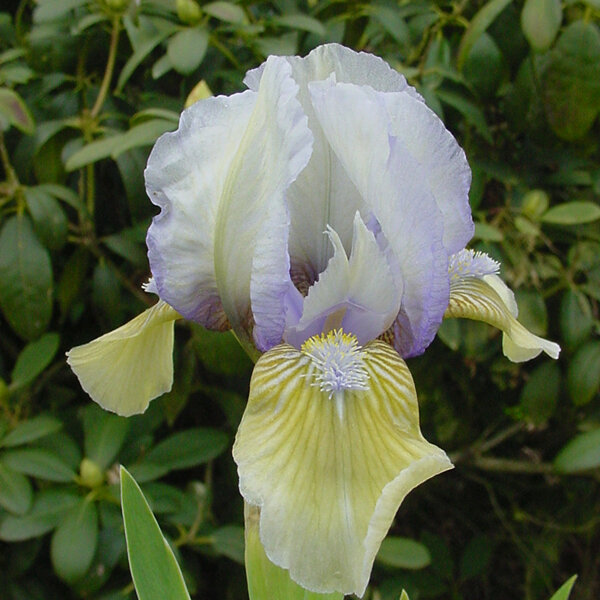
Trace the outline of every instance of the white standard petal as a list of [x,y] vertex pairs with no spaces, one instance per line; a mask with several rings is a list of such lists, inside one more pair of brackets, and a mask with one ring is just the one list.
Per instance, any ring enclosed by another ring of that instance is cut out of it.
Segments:
[[260,507],[260,538],[268,557],[274,564],[289,570],[290,577],[308,590],[320,593],[336,591],[362,596],[367,586],[374,559],[401,503],[410,491],[428,479],[453,467],[445,453],[424,439],[419,428],[418,408],[414,384],[405,364],[391,347],[377,340],[360,349],[353,336],[331,331],[327,336],[311,339],[301,352],[288,345],[278,346],[263,355],[256,364],[251,383],[249,401],[237,434],[233,452],[238,468],[242,495],[249,504]]
[[[251,295],[255,298],[264,292],[266,296],[276,300],[269,310],[278,315],[276,326],[283,335],[285,295],[289,279],[289,264],[286,250],[286,236],[287,216],[284,209],[287,189],[310,160],[312,145],[312,136],[307,124],[307,119],[297,98],[298,87],[291,77],[291,68],[285,59],[270,57],[267,61],[252,114],[244,130],[238,131],[241,139],[227,173],[220,199],[215,227],[215,248],[214,265],[219,296],[232,327],[243,341],[252,326]],[[269,231],[265,229],[265,222],[275,216],[279,221]],[[267,325],[269,339],[274,339],[276,334],[272,322]],[[261,244],[267,234],[274,237],[265,245]],[[264,311],[257,306],[259,320],[264,319]]]
[[[346,250],[350,251],[353,229],[353,217],[356,210],[366,213],[363,200],[328,144],[313,109],[309,89],[309,82],[327,79],[332,76],[336,81],[367,85],[381,91],[405,92],[417,98],[421,97],[408,85],[405,78],[380,58],[364,52],[359,53],[337,44],[326,44],[315,49],[306,57],[284,57],[292,67],[292,75],[299,87],[298,97],[309,120],[309,125],[315,138],[313,152],[310,162],[289,190],[288,198],[291,221],[289,251],[293,261],[304,266],[311,284],[325,268],[331,255],[331,246],[326,238],[320,234],[330,225],[338,234]],[[257,91],[265,69],[264,65],[248,72],[244,81],[250,89]]]
[[67,354],[67,361],[79,380],[82,387],[102,408],[127,416],[144,412],[151,400],[170,390],[173,382],[173,365],[174,321],[181,316],[162,300],[126,324],[86,344],[72,348]]
[[154,218],[147,235],[148,254],[156,288],[160,296],[186,318],[198,322],[211,329],[227,329],[228,323],[220,302],[214,270],[214,233],[217,212],[226,179],[255,105],[257,96],[253,91],[226,97],[211,98],[194,104],[182,113],[178,130],[164,135],[158,140],[151,153],[145,173],[147,192],[152,202],[161,208],[160,214]]
[[[400,270],[403,284],[403,295],[400,313],[394,327],[396,348],[404,357],[421,353],[432,340],[440,324],[448,301],[449,285],[447,268],[448,254],[443,245],[444,218],[427,183],[428,177],[427,169],[413,156],[400,139],[393,136],[386,94],[367,87],[326,81],[310,84],[314,107],[328,142],[377,221]],[[398,93],[412,102],[418,102],[406,94]]]

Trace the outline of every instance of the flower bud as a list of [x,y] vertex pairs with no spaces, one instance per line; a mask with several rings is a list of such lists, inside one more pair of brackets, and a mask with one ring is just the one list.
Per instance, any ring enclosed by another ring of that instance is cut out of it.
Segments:
[[188,25],[195,25],[200,21],[202,14],[201,8],[195,0],[176,0],[176,9],[179,19],[184,23]]
[[96,488],[102,484],[104,480],[104,473],[100,467],[93,461],[87,458],[83,458],[80,465],[80,483],[84,486],[92,488]]
[[549,204],[549,199],[548,194],[544,191],[537,188],[526,193],[523,198],[522,207],[522,213],[526,216],[534,220],[538,219],[541,215],[547,211]]
[[103,0],[104,5],[113,13],[122,13],[126,12],[130,4],[130,0]]

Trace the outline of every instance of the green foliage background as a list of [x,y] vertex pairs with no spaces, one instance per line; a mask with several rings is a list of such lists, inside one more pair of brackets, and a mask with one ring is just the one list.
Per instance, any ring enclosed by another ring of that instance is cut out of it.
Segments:
[[600,597],[600,352],[598,304],[600,300],[600,3],[596,0],[385,1],[295,0],[197,3],[193,0],[23,0],[0,11],[0,588],[3,600],[86,598],[97,600],[133,598],[119,506],[118,463],[124,464],[140,484],[175,550],[194,598],[242,599],[246,597],[243,563],[242,504],[230,448],[243,409],[252,365],[229,334],[214,334],[192,324],[178,325],[176,333],[176,384],[142,416],[126,420],[99,410],[84,393],[64,361],[64,351],[122,324],[154,301],[139,288],[149,275],[143,237],[154,212],[143,188],[143,170],[151,145],[161,133],[175,128],[184,103],[211,93],[228,94],[241,90],[243,74],[270,54],[304,54],[320,43],[333,41],[381,55],[416,87],[464,146],[474,174],[470,200],[477,225],[474,245],[502,261],[504,277],[517,292],[521,320],[536,333],[560,342],[564,350],[558,363],[542,358],[524,365],[510,364],[501,354],[499,333],[474,322],[447,321],[425,355],[410,361],[419,393],[424,433],[451,454],[457,468],[414,491],[405,502],[377,561],[367,598],[395,600],[403,587],[415,598],[545,600],[570,574],[579,574],[572,597],[587,600]]

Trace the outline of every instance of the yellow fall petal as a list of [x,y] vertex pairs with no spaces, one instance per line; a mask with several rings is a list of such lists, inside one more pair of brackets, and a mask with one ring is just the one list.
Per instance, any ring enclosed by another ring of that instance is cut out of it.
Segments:
[[560,351],[559,345],[535,335],[528,330],[516,320],[517,309],[513,294],[500,278],[495,275],[488,275],[483,278],[471,277],[458,278],[451,282],[449,306],[445,313],[445,318],[456,317],[482,321],[498,328],[503,331],[503,352],[512,362],[521,362],[529,360],[539,355],[542,351],[554,359],[558,358]]
[[[349,345],[349,352],[342,352],[323,367],[313,347],[299,351],[284,343],[265,353],[256,364],[251,383],[248,405],[238,431],[233,450],[240,478],[240,489],[247,503],[260,507],[260,538],[270,561],[288,570],[292,579],[308,590],[323,593],[335,591],[362,596],[366,588],[375,556],[404,497],[421,482],[453,467],[445,453],[425,440],[420,432],[416,392],[408,368],[396,352],[382,341],[373,341],[362,348]],[[336,380],[336,370],[340,365],[348,372]],[[343,389],[336,389],[335,381],[341,382]]]
[[173,365],[174,321],[181,316],[164,301],[159,302],[119,328],[83,345],[72,348],[67,354],[67,361],[78,378],[83,389],[103,408],[125,417],[144,412],[151,400],[171,389],[173,378]]

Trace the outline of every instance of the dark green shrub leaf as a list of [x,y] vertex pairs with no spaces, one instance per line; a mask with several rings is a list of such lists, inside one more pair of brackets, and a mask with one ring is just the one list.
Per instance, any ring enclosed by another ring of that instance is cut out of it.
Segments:
[[153,463],[169,470],[183,469],[207,462],[222,453],[228,445],[228,436],[224,433],[215,429],[203,428],[194,428],[177,433],[170,436],[148,452],[143,462]]
[[547,421],[555,412],[560,392],[561,375],[560,370],[555,362],[546,362],[535,369],[525,385],[521,394],[519,409],[523,419],[537,426],[541,425]]
[[466,58],[463,68],[463,73],[465,78],[482,97],[486,98],[494,95],[500,84],[503,74],[503,57],[497,45],[492,37],[488,34],[484,32],[476,41],[471,48]]
[[49,415],[39,415],[30,419],[20,423],[9,433],[2,440],[1,445],[7,447],[13,447],[22,445],[37,440],[55,432],[62,428],[62,422],[55,418]]
[[34,122],[29,110],[23,100],[16,92],[11,89],[5,88],[0,88],[0,130],[6,130],[11,126],[15,126],[24,133],[29,134],[33,132],[34,128]]
[[492,539],[485,535],[477,535],[470,540],[465,549],[461,557],[460,566],[460,574],[462,579],[467,579],[484,574],[487,570],[491,561],[494,543]]
[[79,502],[70,508],[62,522],[57,527],[52,537],[50,551],[51,560],[56,574],[67,583],[74,583],[85,575],[92,562],[96,550],[98,539],[98,518],[96,504],[83,497]]
[[105,261],[101,261],[95,266],[92,282],[92,296],[95,307],[99,314],[105,316],[109,324],[113,328],[118,326],[122,320],[122,307],[119,281],[112,268],[107,265]]
[[313,33],[318,36],[325,37],[327,32],[322,23],[314,18],[304,14],[296,13],[298,14],[289,14],[277,17],[273,19],[275,23],[281,26],[284,26]]
[[130,567],[134,583],[139,600],[190,600],[179,566],[171,549],[161,532],[158,524],[136,482],[125,469],[121,466],[121,500]]
[[13,387],[21,387],[26,385],[35,379],[50,363],[54,357],[58,349],[60,339],[58,333],[47,333],[37,340],[28,344],[18,357],[11,375]]
[[19,215],[8,218],[0,234],[0,307],[13,330],[24,339],[35,339],[45,331],[51,318],[52,306],[52,272],[49,254],[36,237],[28,217]]
[[41,490],[35,497],[30,511],[22,516],[7,516],[0,523],[0,539],[9,542],[21,541],[41,536],[55,528],[78,501],[79,497],[75,492],[61,488],[51,489]]
[[213,546],[216,551],[242,565],[244,564],[244,551],[245,547],[244,538],[244,531],[243,527],[235,525],[228,525],[218,529],[212,533],[213,542]]
[[102,469],[107,469],[118,454],[122,447],[130,427],[130,423],[127,418],[106,412],[95,405],[91,404],[84,411],[83,419],[85,456],[94,462]]
[[198,68],[204,58],[208,47],[209,35],[208,31],[203,27],[197,27],[193,28],[187,28],[177,33],[169,39],[167,50],[167,56],[172,67],[179,73],[183,75],[188,75]]
[[192,328],[194,332],[194,346],[199,360],[211,371],[218,374],[232,376],[247,373],[252,369],[252,363],[232,333],[228,332],[216,332],[207,330],[200,326],[193,324]]
[[68,223],[67,218],[62,208],[55,198],[40,187],[30,187],[25,189],[25,197],[27,202],[27,206],[33,222],[35,230],[38,236],[47,248],[54,250],[59,249],[66,243],[68,227]]
[[582,21],[575,21],[564,30],[550,56],[550,62],[543,75],[542,80],[544,103],[549,123],[556,135],[565,140],[572,141],[583,137],[591,127],[600,109],[600,32],[595,24]]
[[242,24],[246,22],[246,16],[243,9],[239,6],[230,2],[220,1],[215,1],[203,5],[202,9],[205,13],[222,21],[237,24]]
[[377,556],[377,560],[381,563],[391,567],[415,570],[421,569],[429,565],[431,561],[431,557],[428,548],[423,544],[409,538],[393,536],[388,536],[383,541]]
[[592,202],[574,201],[554,206],[541,216],[541,220],[546,223],[562,225],[575,225],[587,223],[600,219],[600,206]]
[[63,482],[70,482],[75,480],[75,472],[58,457],[48,450],[37,448],[25,448],[21,449],[9,450],[4,453],[2,459],[7,466],[17,472],[48,481]]
[[0,506],[13,513],[19,515],[24,515],[30,508],[33,497],[33,492],[31,484],[28,478],[21,474],[14,471],[4,464],[0,455]]
[[571,350],[576,348],[584,341],[588,338],[591,333],[594,323],[592,311],[589,301],[585,295],[576,290],[569,288],[564,293],[561,301],[559,322],[561,331],[561,337],[566,347]]
[[581,406],[589,403],[597,393],[600,388],[600,341],[595,340],[588,342],[579,348],[569,364],[567,376],[567,385],[570,397],[576,406]]
[[484,31],[488,28],[512,0],[490,0],[478,11],[471,21],[464,34],[461,40],[458,51],[457,62],[458,68],[462,69],[464,63],[473,45]]
[[70,172],[92,163],[96,162],[111,156],[114,150],[120,141],[121,137],[118,132],[106,132],[105,137],[93,141],[83,146],[69,155],[65,163],[66,172]]
[[571,473],[584,471],[600,467],[600,428],[576,435],[558,454],[555,458],[554,465],[557,471],[565,473]]
[[531,331],[537,335],[543,336],[547,334],[548,322],[547,308],[543,296],[537,290],[520,288],[515,292],[515,296],[519,310],[519,321]]
[[562,21],[562,8],[560,0],[526,0],[521,15],[521,26],[524,34],[532,48],[539,53],[548,50],[553,43]]

